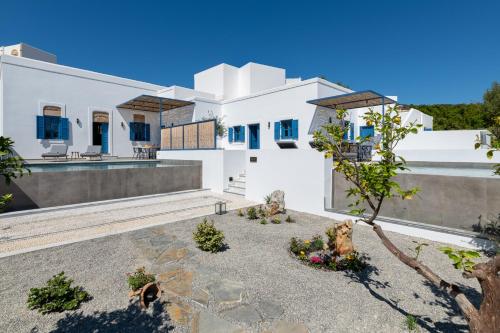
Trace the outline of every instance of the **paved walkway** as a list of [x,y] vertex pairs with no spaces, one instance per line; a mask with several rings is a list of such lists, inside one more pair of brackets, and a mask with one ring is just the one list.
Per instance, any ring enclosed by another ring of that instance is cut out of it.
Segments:
[[222,195],[205,190],[155,196],[110,202],[102,202],[89,205],[80,205],[45,211],[32,211],[28,214],[0,217],[0,258],[16,254],[115,234],[212,214],[216,202],[222,200],[226,202],[228,210],[236,209],[253,205],[250,201],[245,200],[244,197],[226,193]]

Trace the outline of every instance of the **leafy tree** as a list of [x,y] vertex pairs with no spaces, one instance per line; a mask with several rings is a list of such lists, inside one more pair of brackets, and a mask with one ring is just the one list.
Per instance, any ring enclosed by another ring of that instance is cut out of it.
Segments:
[[497,121],[500,116],[500,83],[496,82],[496,81],[492,83],[491,88],[486,91],[483,96],[484,107],[486,112],[488,121],[487,126],[495,126]]
[[[419,188],[403,189],[394,179],[398,170],[406,170],[406,161],[402,158],[395,155],[394,150],[399,142],[407,136],[417,132],[417,125],[412,124],[401,126],[400,110],[396,107],[388,109],[384,116],[371,110],[364,115],[366,123],[372,123],[376,131],[382,135],[381,143],[374,147],[379,160],[370,162],[358,162],[347,157],[344,152],[342,142],[348,128],[341,126],[348,113],[344,110],[337,110],[337,117],[340,124],[327,124],[322,131],[316,131],[314,135],[314,144],[319,151],[324,152],[325,156],[333,158],[335,171],[340,172],[351,185],[347,192],[347,196],[354,198],[353,208],[352,212],[360,216],[360,220],[371,226],[386,248],[403,263],[414,270],[438,288],[446,293],[456,301],[469,325],[471,333],[489,333],[500,332],[500,317],[497,312],[500,307],[500,278],[498,274],[500,267],[500,256],[496,256],[487,263],[473,264],[468,263],[477,255],[466,252],[457,254],[454,250],[443,250],[453,261],[456,268],[463,269],[463,277],[468,278],[476,278],[480,283],[483,293],[482,304],[478,310],[462,291],[458,285],[452,284],[444,280],[427,266],[416,258],[408,255],[398,248],[385,234],[380,226],[375,222],[383,203],[386,199],[399,197],[404,200],[411,199]],[[370,139],[357,137],[358,141],[363,142]],[[365,213],[368,208],[370,213]]]
[[[8,186],[12,180],[18,177],[22,177],[26,173],[30,174],[30,170],[24,167],[23,161],[20,157],[15,155],[13,150],[13,146],[14,142],[10,138],[6,137],[0,136],[0,173],[3,177]],[[6,206],[13,198],[12,194],[5,194],[0,197],[0,213],[4,210]]]
[[412,105],[410,106],[421,111],[424,113],[433,117],[433,126],[434,130],[448,130],[471,129],[483,129],[488,127],[488,116],[484,109],[483,103],[475,103],[473,104],[441,104],[419,105]]

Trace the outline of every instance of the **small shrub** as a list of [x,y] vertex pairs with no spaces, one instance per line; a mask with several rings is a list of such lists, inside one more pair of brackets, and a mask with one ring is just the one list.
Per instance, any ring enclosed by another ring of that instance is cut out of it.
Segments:
[[290,223],[294,223],[294,221],[291,217],[289,214],[285,220],[285,222]]
[[262,218],[266,217],[266,212],[262,209],[262,205],[261,207],[260,205],[257,211],[258,216],[260,216]]
[[254,220],[258,218],[256,209],[254,208],[256,207],[251,207],[247,209],[247,218],[251,220]]
[[360,256],[358,252],[355,251],[350,254],[346,255],[345,257],[338,261],[336,265],[338,270],[347,270],[355,272],[359,272],[366,268],[367,264],[364,256]]
[[8,205],[12,200],[13,199],[13,195],[11,194],[5,194],[1,196],[0,197],[0,213],[4,212]]
[[310,251],[318,251],[323,249],[323,247],[324,243],[321,235],[314,235],[310,244]]
[[73,280],[66,277],[62,271],[47,281],[47,286],[39,288],[31,288],[28,297],[28,308],[32,310],[37,308],[40,313],[45,314],[52,312],[61,312],[67,310],[73,310],[78,308],[81,303],[90,299],[89,295],[81,286],[71,287]]
[[277,216],[275,216],[271,221],[271,223],[276,224],[281,224],[281,219]]
[[409,330],[407,331],[417,331],[418,329],[418,325],[417,320],[414,316],[409,314],[409,315],[406,316],[404,323],[405,327]]
[[242,209],[239,209],[237,213],[238,216],[240,217],[244,217],[244,213]]
[[220,251],[224,246],[223,242],[225,237],[222,231],[216,229],[214,225],[213,221],[209,223],[205,217],[203,222],[197,225],[197,228],[195,232],[193,232],[193,238],[197,244],[200,249],[204,251],[208,251],[214,253]]
[[267,220],[264,218],[263,217],[260,221],[260,224],[264,224],[262,225],[268,224]]
[[264,201],[266,204],[270,204],[271,202],[271,198],[272,198],[271,194],[269,194],[264,197]]
[[155,281],[155,278],[153,274],[149,274],[145,272],[145,267],[139,267],[134,273],[130,273],[129,272],[127,281],[130,288],[134,291],[135,291],[143,287],[147,284]]

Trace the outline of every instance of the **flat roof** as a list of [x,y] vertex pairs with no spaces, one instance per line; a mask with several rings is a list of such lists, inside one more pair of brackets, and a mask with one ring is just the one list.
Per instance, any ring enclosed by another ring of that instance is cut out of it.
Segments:
[[375,106],[383,105],[388,104],[393,104],[397,102],[390,98],[371,90],[367,90],[365,91],[355,92],[328,97],[307,101],[307,103],[315,105],[332,109],[345,109],[343,110],[351,109]]
[[117,106],[117,108],[136,110],[148,111],[155,112],[159,112],[161,107],[161,111],[166,111],[186,106],[195,104],[194,102],[181,100],[177,99],[168,98],[149,95],[141,95],[134,98]]

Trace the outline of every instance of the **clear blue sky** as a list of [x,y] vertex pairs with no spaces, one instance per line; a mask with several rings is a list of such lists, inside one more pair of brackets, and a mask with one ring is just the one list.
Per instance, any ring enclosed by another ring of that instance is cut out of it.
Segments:
[[21,41],[54,53],[62,64],[164,85],[174,84],[192,87],[194,73],[222,62],[239,66],[251,61],[286,68],[288,76],[307,78],[323,75],[333,82],[341,81],[356,90],[372,89],[388,95],[398,95],[401,103],[453,103],[481,101],[483,93],[494,80],[500,81],[500,1],[463,0],[341,1],[208,1],[199,3],[188,1],[17,1],[2,2],[0,9],[0,45],[10,45]]

